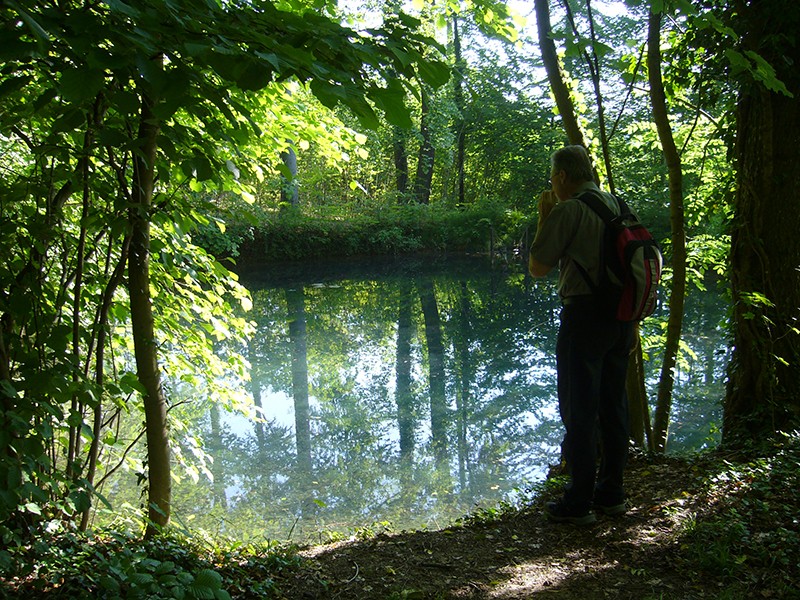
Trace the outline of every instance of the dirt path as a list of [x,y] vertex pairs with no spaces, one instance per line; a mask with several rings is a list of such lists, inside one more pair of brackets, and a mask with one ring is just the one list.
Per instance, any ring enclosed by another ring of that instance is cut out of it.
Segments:
[[309,560],[304,570],[279,584],[286,599],[323,598],[348,600],[439,599],[518,599],[536,597],[589,600],[594,598],[667,599],[717,598],[719,587],[694,573],[681,572],[676,539],[683,523],[697,507],[701,482],[685,462],[663,459],[658,462],[634,461],[627,474],[630,511],[622,517],[600,517],[596,524],[584,527],[548,523],[542,514],[542,504],[504,515],[500,520],[434,531],[382,535],[368,540],[346,542],[310,548],[302,553]]

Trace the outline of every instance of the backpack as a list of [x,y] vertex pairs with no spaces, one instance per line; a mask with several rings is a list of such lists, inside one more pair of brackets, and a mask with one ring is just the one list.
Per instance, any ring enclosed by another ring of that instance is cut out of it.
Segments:
[[584,269],[578,264],[578,270],[592,289],[594,294],[619,321],[640,321],[654,312],[657,305],[657,290],[663,263],[663,256],[657,243],[647,229],[631,211],[623,200],[613,196],[620,209],[620,215],[615,215],[595,192],[585,192],[578,197],[603,220],[606,226],[601,254],[601,276],[599,285],[595,285]]

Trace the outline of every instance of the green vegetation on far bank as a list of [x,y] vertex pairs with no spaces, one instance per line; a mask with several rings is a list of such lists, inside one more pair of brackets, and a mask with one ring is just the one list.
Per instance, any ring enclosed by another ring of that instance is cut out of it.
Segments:
[[[735,456],[716,450],[694,456],[635,458],[629,473],[633,490],[630,515],[615,524],[598,525],[608,534],[624,531],[619,549],[594,531],[581,538],[581,544],[595,543],[582,549],[584,561],[575,561],[574,569],[592,568],[592,556],[606,560],[624,546],[633,552],[610,557],[623,563],[619,573],[630,579],[620,597],[628,597],[644,585],[672,591],[676,596],[655,593],[649,597],[684,597],[677,588],[692,589],[692,598],[795,598],[800,597],[800,500],[795,492],[800,484],[800,435],[794,434],[764,451]],[[407,580],[414,575],[388,563],[381,566],[379,579],[365,568],[359,577],[342,582],[324,581],[313,558],[299,548],[266,541],[263,545],[243,545],[233,540],[215,539],[170,528],[169,533],[142,541],[139,532],[105,531],[85,534],[65,529],[63,522],[45,521],[25,540],[16,540],[0,552],[0,597],[12,598],[44,594],[52,598],[170,598],[262,598],[317,597],[322,589],[330,596],[338,585],[337,597],[346,598],[391,597],[449,598],[453,588],[447,577],[432,576],[413,587]],[[559,543],[570,544],[581,529],[547,524],[538,514],[554,486],[545,486],[543,491],[518,506],[507,505],[498,510],[479,513],[444,531],[423,533],[452,541],[458,536],[474,536],[473,550],[496,553],[495,543],[511,548],[526,536],[536,536],[529,545],[541,549],[544,539],[555,542],[539,552],[560,552]],[[387,545],[392,538],[411,555],[416,533],[404,532],[369,538],[355,532],[350,551],[361,545]],[[408,556],[408,564],[448,564],[463,557],[434,555]],[[486,532],[506,522],[512,538],[497,540]],[[486,585],[496,585],[503,572],[487,573]],[[572,599],[570,585],[553,592]],[[534,523],[535,530],[520,525],[522,518]],[[331,547],[324,554],[329,557],[344,549]],[[656,553],[650,544],[656,536],[659,544]]]
[[196,242],[217,256],[234,258],[238,261],[257,260],[267,262],[292,261],[334,256],[397,255],[418,252],[487,252],[490,248],[506,250],[520,249],[530,242],[535,223],[531,211],[512,209],[500,202],[483,202],[460,208],[412,204],[388,206],[369,206],[351,207],[346,216],[329,211],[318,211],[314,214],[290,208],[280,212],[258,214],[251,223],[239,221],[220,227],[215,221],[202,228],[195,238]]

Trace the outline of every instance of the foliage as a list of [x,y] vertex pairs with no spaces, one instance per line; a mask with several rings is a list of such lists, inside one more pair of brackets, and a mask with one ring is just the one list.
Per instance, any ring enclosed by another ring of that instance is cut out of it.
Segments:
[[321,257],[367,255],[394,255],[424,251],[450,252],[468,250],[486,250],[493,235],[498,246],[518,244],[531,217],[506,211],[501,203],[486,202],[473,204],[460,210],[450,210],[437,206],[416,205],[361,207],[360,211],[351,213],[345,218],[327,216],[315,217],[297,212],[286,212],[265,218],[253,232],[253,242],[240,245],[241,260],[250,258],[261,261],[301,260]]
[[142,542],[138,533],[120,528],[88,534],[62,529],[62,525],[54,521],[45,524],[33,541],[26,545],[9,548],[0,554],[0,571],[3,575],[0,593],[46,595],[52,598],[94,597],[101,598],[172,598],[229,600],[244,593],[268,597],[274,592],[274,577],[297,564],[298,558],[292,548],[269,544],[257,545],[244,545],[230,541],[205,539],[197,535],[189,537],[176,531]]
[[735,597],[749,597],[757,594],[766,597],[793,597],[800,574],[800,524],[798,520],[796,489],[800,483],[800,433],[783,434],[782,440],[772,448],[750,451],[756,458],[725,461],[713,472],[708,484],[707,507],[690,522],[682,538],[683,560],[689,568],[721,581],[725,591]]
[[[364,126],[377,126],[379,111],[398,126],[410,123],[404,97],[416,79],[435,86],[446,82],[450,71],[436,56],[438,44],[418,32],[419,20],[394,13],[379,27],[358,33],[299,5],[294,12],[279,9],[271,2],[227,3],[153,0],[132,4],[123,2],[3,3],[0,9],[0,100],[0,139],[3,175],[0,185],[3,265],[0,269],[0,369],[2,421],[0,444],[0,478],[9,483],[0,496],[0,532],[9,537],[44,518],[88,516],[89,502],[107,459],[113,469],[129,458],[142,432],[121,441],[117,425],[125,412],[136,414],[143,387],[134,375],[128,301],[123,291],[133,221],[147,220],[150,267],[158,345],[165,352],[166,390],[174,407],[188,388],[236,407],[243,404],[225,388],[224,378],[231,370],[241,375],[243,363],[232,340],[244,333],[230,307],[250,302],[225,268],[186,239],[198,226],[210,227],[211,202],[196,195],[207,186],[252,199],[249,185],[263,177],[261,156],[286,149],[286,134],[296,133],[298,145],[319,138],[297,124],[303,103],[287,101],[287,96],[307,97],[309,89],[325,107],[347,106]],[[155,164],[143,164],[148,131],[156,135]],[[156,170],[155,190],[149,190],[141,169]],[[210,349],[227,344],[228,356],[216,359]],[[236,252],[228,237],[221,249]]]

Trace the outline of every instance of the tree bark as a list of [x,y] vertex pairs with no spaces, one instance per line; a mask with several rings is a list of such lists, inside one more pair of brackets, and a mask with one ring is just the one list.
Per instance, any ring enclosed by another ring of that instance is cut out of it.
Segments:
[[419,151],[414,189],[414,196],[419,204],[429,204],[430,200],[435,154],[429,123],[430,102],[430,95],[425,85],[421,83],[421,113],[420,132],[422,140],[421,146]]
[[461,39],[458,24],[458,17],[455,13],[452,18],[454,58],[455,62],[454,73],[454,100],[458,113],[454,121],[454,126],[456,141],[456,180],[455,184],[456,192],[455,196],[459,205],[465,205],[465,144],[466,138],[464,114],[465,110],[465,105],[463,87],[465,63],[462,56]]
[[298,169],[297,156],[293,148],[289,147],[286,151],[282,152],[280,156],[283,163],[291,175],[291,179],[281,175],[281,202],[285,203],[293,207],[297,207],[299,202],[299,190],[297,180]]
[[652,111],[668,170],[673,275],[669,301],[669,310],[664,357],[659,381],[655,417],[653,428],[654,438],[653,446],[656,451],[664,452],[666,448],[674,382],[674,373],[681,336],[686,288],[686,240],[684,216],[681,161],[670,127],[661,73],[660,30],[661,14],[650,12],[648,26],[648,54],[647,59]]
[[793,41],[800,26],[800,17],[794,3],[786,0],[755,0],[741,5],[739,14],[743,49],[755,51],[776,69],[776,75],[793,97],[766,88],[763,83],[747,79],[741,83],[737,115],[738,124],[736,150],[738,184],[735,198],[731,254],[731,281],[733,301],[734,346],[724,407],[723,444],[733,446],[764,441],[779,431],[794,431],[800,426],[800,325],[800,238],[797,234],[800,221],[800,205],[797,201],[797,183],[800,171],[797,155],[800,144],[800,79],[796,67],[800,59],[800,47]]
[[134,171],[131,207],[129,213],[131,240],[128,269],[128,284],[135,355],[138,377],[144,389],[144,401],[147,447],[148,477],[148,523],[146,535],[151,536],[169,523],[171,498],[170,456],[166,406],[158,363],[150,287],[150,220],[155,178],[155,164],[159,126],[157,119],[153,112],[154,99],[143,91],[138,136],[141,145],[138,152],[134,154]]
[[586,139],[579,125],[574,106],[559,61],[551,32],[551,24],[548,0],[534,0],[539,42],[542,58],[551,88],[570,144],[581,145],[588,148]]

